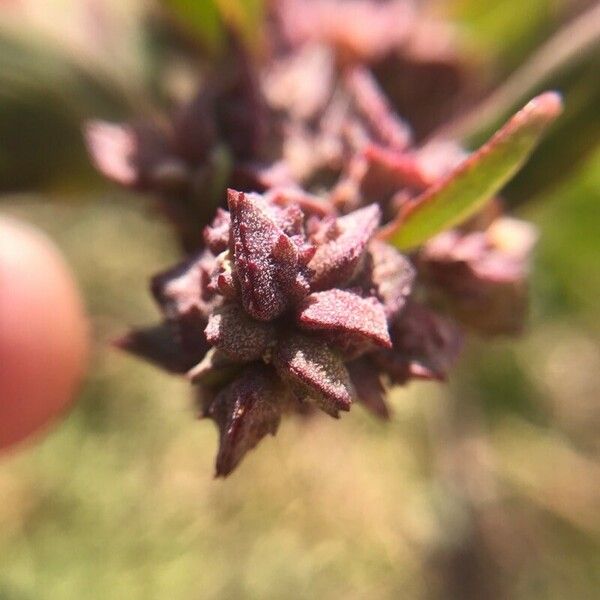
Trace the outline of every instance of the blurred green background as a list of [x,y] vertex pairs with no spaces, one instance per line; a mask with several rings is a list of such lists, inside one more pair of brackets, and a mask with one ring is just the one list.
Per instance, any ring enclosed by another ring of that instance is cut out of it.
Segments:
[[[187,383],[107,348],[105,341],[131,324],[151,322],[157,315],[146,289],[149,275],[175,262],[178,252],[169,227],[152,212],[147,200],[114,190],[91,172],[80,138],[79,125],[86,116],[122,117],[153,108],[150,98],[165,98],[163,65],[169,63],[172,91],[192,68],[165,41],[170,35],[159,27],[163,7],[139,0],[4,0],[0,10],[0,211],[34,223],[47,232],[63,250],[81,285],[93,323],[96,345],[92,368],[75,409],[41,442],[0,460],[0,600],[93,599],[436,598],[597,599],[600,582],[600,182],[598,43],[531,83],[530,97],[544,85],[565,91],[567,111],[537,155],[507,192],[508,201],[541,229],[533,280],[531,322],[527,334],[519,340],[472,340],[448,387],[420,383],[393,392],[393,421],[381,424],[358,407],[338,422],[323,416],[285,420],[277,437],[266,439],[228,480],[211,478],[217,435],[211,423],[195,421]],[[455,0],[429,3],[424,9],[456,20],[465,48],[481,57],[491,89],[499,85],[587,4],[555,0],[503,1]],[[212,3],[173,0],[164,3],[214,50],[219,44],[219,12]],[[243,11],[247,36],[251,36],[260,14],[257,2],[218,2]],[[489,121],[467,136],[475,141],[495,124]]]

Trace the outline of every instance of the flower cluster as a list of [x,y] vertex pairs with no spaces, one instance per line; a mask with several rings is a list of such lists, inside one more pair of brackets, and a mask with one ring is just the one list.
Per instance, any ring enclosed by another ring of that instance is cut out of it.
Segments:
[[416,271],[408,259],[392,247],[374,238],[381,220],[381,210],[376,203],[339,217],[304,208],[281,194],[262,195],[229,190],[228,211],[220,210],[212,224],[205,229],[206,248],[198,255],[153,280],[153,291],[166,319],[159,328],[135,331],[121,341],[122,346],[173,370],[186,372],[199,387],[203,414],[216,422],[221,437],[216,474],[226,476],[264,435],[275,432],[283,411],[301,410],[313,403],[334,418],[358,400],[381,417],[389,414],[383,397],[386,382],[404,383],[411,377],[442,380],[458,349],[460,337],[457,328],[411,297]]
[[[187,374],[197,387],[201,414],[214,420],[221,435],[216,474],[225,477],[267,433],[275,434],[282,414],[316,406],[335,418],[357,401],[380,417],[387,417],[386,387],[414,379],[444,380],[460,348],[465,327],[487,334],[519,332],[525,314],[527,261],[536,236],[532,226],[503,216],[500,199],[493,198],[465,217],[441,226],[402,253],[388,241],[410,215],[427,205],[446,202],[435,218],[460,208],[473,185],[460,183],[482,164],[498,182],[505,170],[506,142],[517,136],[517,152],[534,144],[535,137],[561,110],[558,96],[548,93],[531,103],[478,152],[470,156],[455,142],[437,139],[424,145],[416,144],[414,131],[398,113],[377,65],[393,56],[412,63],[409,71],[415,74],[418,42],[424,31],[441,33],[429,22],[426,28],[404,2],[317,0],[278,0],[268,24],[273,47],[267,59],[260,63],[236,44],[229,58],[233,63],[204,85],[194,99],[177,113],[167,129],[147,124],[123,125],[95,122],[87,125],[87,141],[94,162],[109,178],[133,189],[158,195],[162,208],[175,225],[187,257],[180,265],[152,279],[152,292],[164,316],[161,325],[133,330],[118,345],[175,373]],[[458,189],[458,200],[443,200],[447,189]],[[391,14],[404,27],[389,27]]]
[[[207,65],[208,76],[195,95],[168,118],[124,124],[94,120],[85,125],[85,137],[93,163],[107,178],[129,189],[154,195],[162,212],[172,221],[185,252],[197,250],[203,242],[199,230],[210,221],[216,208],[222,204],[227,187],[248,191],[264,191],[276,186],[296,186],[320,194],[338,181],[341,204],[348,182],[347,168],[352,164],[355,176],[360,160],[382,162],[381,147],[393,152],[387,163],[402,152],[401,173],[389,175],[395,193],[416,183],[423,186],[461,154],[454,144],[443,144],[404,156],[411,143],[414,133],[394,111],[383,90],[391,92],[395,103],[414,126],[425,113],[430,123],[418,126],[421,134],[440,124],[444,112],[464,96],[466,66],[455,50],[449,26],[417,14],[404,0],[380,3],[369,0],[278,0],[272,3],[266,33],[270,50],[261,62],[232,37],[227,55]],[[410,74],[410,80],[401,81],[402,74]],[[412,96],[404,98],[402,94],[409,88]],[[443,82],[453,80],[448,90]],[[377,148],[365,148],[367,141]],[[372,185],[372,176],[364,184]]]

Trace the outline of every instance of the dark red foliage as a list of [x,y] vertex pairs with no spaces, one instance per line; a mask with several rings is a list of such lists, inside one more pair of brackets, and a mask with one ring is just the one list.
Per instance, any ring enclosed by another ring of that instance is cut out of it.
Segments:
[[284,221],[286,214],[276,209],[273,216],[260,203],[242,192],[229,191],[229,205],[231,217],[230,244],[230,251],[234,274],[240,291],[241,303],[247,313],[258,320],[269,321],[279,316],[301,298],[309,293],[305,256],[299,244],[292,237],[288,236],[280,225],[291,225]]
[[462,335],[456,324],[427,306],[428,296],[421,292],[422,302],[411,296],[418,272],[430,296],[437,290],[451,300],[457,318],[478,320],[469,324],[504,330],[513,324],[525,271],[524,262],[533,241],[532,230],[512,220],[493,220],[487,231],[448,232],[433,239],[416,255],[416,263],[375,237],[381,213],[375,204],[340,217],[318,213],[309,202],[306,213],[291,193],[250,194],[229,190],[229,211],[220,210],[203,234],[208,247],[198,255],[153,279],[152,289],[166,319],[161,326],[131,332],[118,345],[175,372],[185,372],[202,390],[203,414],[216,421],[222,436],[216,474],[225,476],[266,433],[274,433],[282,411],[301,410],[311,403],[336,418],[357,400],[383,419],[390,414],[384,399],[386,386],[415,379],[444,380],[460,349]]
[[248,450],[253,449],[265,435],[276,433],[280,421],[283,399],[281,385],[268,370],[254,365],[245,370],[237,379],[221,390],[208,409],[208,416],[214,420],[218,428],[220,436],[219,450],[216,462],[216,476],[225,477],[236,467]]
[[[407,297],[412,288],[415,273],[408,260],[392,248],[373,238],[379,221],[378,206],[370,206],[341,217],[306,215],[299,205],[288,202],[284,208],[267,196],[229,191],[230,212],[220,211],[204,235],[217,255],[208,249],[181,265],[154,278],[153,291],[166,319],[158,328],[133,331],[120,346],[175,371],[188,370],[189,376],[203,391],[203,414],[215,420],[222,435],[216,473],[225,476],[266,433],[274,433],[282,410],[294,410],[311,403],[333,416],[348,410],[357,398],[380,417],[389,414],[383,399],[383,379],[399,381],[398,366],[408,355],[427,364],[440,358],[432,355],[439,349],[447,359],[451,350],[435,320],[429,320],[425,342],[419,336],[398,334]],[[368,364],[371,373],[363,375]]]

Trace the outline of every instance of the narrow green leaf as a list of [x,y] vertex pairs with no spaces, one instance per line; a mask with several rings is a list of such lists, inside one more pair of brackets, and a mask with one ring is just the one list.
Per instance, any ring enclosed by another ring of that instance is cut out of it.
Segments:
[[536,97],[517,113],[479,149],[457,166],[450,174],[428,189],[404,210],[383,231],[381,235],[398,248],[406,249],[418,246],[439,232],[460,224],[475,213],[508,182],[524,163],[535,147],[546,129],[562,111],[562,101],[560,95],[554,92],[547,92]]

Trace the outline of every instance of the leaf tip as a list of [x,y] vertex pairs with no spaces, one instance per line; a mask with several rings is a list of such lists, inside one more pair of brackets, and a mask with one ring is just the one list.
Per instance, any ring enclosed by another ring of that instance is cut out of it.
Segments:
[[532,117],[535,116],[541,120],[546,122],[550,122],[557,118],[562,113],[564,105],[562,94],[557,91],[547,91],[535,97],[524,107],[524,111],[528,111]]
[[533,98],[519,111],[514,116],[498,133],[500,137],[507,136],[513,136],[518,137],[519,131],[526,135],[532,135],[537,142],[546,130],[556,119],[563,112],[563,101],[562,96],[559,92],[553,91],[547,91]]

